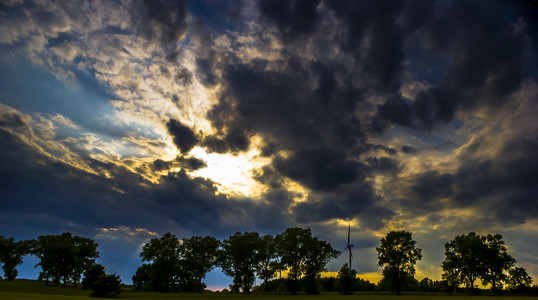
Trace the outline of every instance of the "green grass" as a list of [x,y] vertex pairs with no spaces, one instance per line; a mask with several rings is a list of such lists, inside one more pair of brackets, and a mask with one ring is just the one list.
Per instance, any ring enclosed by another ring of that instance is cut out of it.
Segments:
[[[302,295],[294,296],[290,295],[260,294],[247,295],[239,294],[206,293],[202,294],[180,293],[162,293],[136,292],[124,290],[118,299],[159,300],[177,299],[180,300],[200,300],[204,299],[225,300],[247,300],[251,299],[266,300],[327,300],[331,299],[362,300],[410,300],[414,299],[423,300],[427,300],[431,299],[436,300],[491,300],[495,299],[508,300],[526,300],[537,299],[537,297],[504,297],[477,296],[432,294],[406,294],[399,296],[382,293],[360,293],[350,296],[344,296],[333,293],[314,296]],[[0,280],[0,300],[51,300],[55,299],[62,300],[87,300],[96,299],[89,296],[91,292],[80,288],[47,286],[39,282],[28,280],[17,280],[10,282]]]

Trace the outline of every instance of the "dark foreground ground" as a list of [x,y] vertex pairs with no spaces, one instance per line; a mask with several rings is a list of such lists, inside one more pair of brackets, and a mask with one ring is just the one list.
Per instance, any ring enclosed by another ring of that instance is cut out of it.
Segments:
[[[405,294],[398,296],[380,292],[358,293],[351,296],[345,296],[334,293],[321,294],[316,296],[300,295],[296,296],[288,295],[266,294],[254,294],[250,295],[236,294],[210,293],[197,294],[185,293],[163,293],[135,292],[128,289],[124,289],[118,299],[127,299],[152,300],[167,299],[198,300],[204,299],[227,300],[233,300],[237,299],[246,300],[250,299],[269,300],[275,299],[282,300],[304,300],[308,299],[313,300],[343,299],[380,300],[409,300],[413,299],[424,300],[432,299],[439,300],[447,299],[458,300],[472,299],[473,300],[497,299],[508,300],[512,299],[517,300],[534,300],[538,297],[512,296],[493,297],[488,296],[449,295],[443,294]],[[10,282],[0,280],[0,300],[39,300],[43,299],[74,300],[83,300],[100,299],[90,297],[90,292],[80,288],[47,286],[40,282],[29,280],[17,280]]]

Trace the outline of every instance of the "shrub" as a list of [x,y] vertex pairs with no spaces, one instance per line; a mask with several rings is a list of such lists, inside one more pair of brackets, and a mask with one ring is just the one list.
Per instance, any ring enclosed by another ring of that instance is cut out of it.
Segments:
[[117,297],[120,292],[121,286],[121,280],[119,276],[115,274],[111,274],[107,275],[106,274],[100,276],[98,280],[94,283],[93,288],[93,293],[90,295],[93,297],[100,297],[113,298]]
[[99,278],[102,275],[106,274],[105,269],[102,265],[98,264],[95,264],[85,271],[84,276],[82,283],[83,289],[92,289],[94,284]]

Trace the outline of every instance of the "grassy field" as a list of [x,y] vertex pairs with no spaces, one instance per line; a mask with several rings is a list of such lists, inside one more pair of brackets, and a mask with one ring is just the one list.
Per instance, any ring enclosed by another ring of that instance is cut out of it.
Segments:
[[[381,293],[360,293],[350,296],[344,296],[336,294],[325,294],[314,296],[300,295],[296,296],[288,295],[272,295],[258,294],[252,295],[232,294],[210,293],[199,294],[181,293],[160,293],[138,292],[123,291],[118,299],[133,299],[144,300],[161,299],[165,300],[170,299],[199,300],[203,299],[228,300],[246,300],[250,299],[269,300],[275,299],[282,300],[316,300],[345,299],[350,300],[354,299],[367,300],[410,300],[412,299],[425,300],[433,299],[438,300],[448,299],[455,300],[464,300],[468,299],[477,300],[496,299],[511,300],[523,300],[538,299],[535,297],[500,297],[453,295],[427,295],[411,294],[398,296]],[[80,288],[46,286],[35,281],[23,280],[17,280],[13,282],[0,281],[0,300],[50,300],[54,299],[63,300],[89,300],[98,298],[90,298],[90,291],[86,291]]]

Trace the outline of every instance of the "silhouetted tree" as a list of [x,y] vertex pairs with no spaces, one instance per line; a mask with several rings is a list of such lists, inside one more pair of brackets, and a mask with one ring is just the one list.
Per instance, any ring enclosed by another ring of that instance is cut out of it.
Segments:
[[81,283],[82,283],[83,289],[92,289],[94,284],[99,278],[101,275],[105,275],[105,267],[101,265],[96,263],[89,267],[88,267],[84,273],[84,276]]
[[146,285],[151,279],[151,265],[147,264],[144,264],[138,268],[137,269],[135,273],[132,277],[133,284],[135,288],[136,289],[140,290],[147,289]]
[[457,292],[457,288],[460,284],[462,279],[461,272],[458,261],[453,259],[449,260],[445,260],[442,265],[443,270],[442,277],[443,280],[446,281],[448,287],[455,293]]
[[120,294],[121,288],[121,280],[118,275],[114,274],[106,275],[108,274],[102,274],[98,279],[93,286],[93,291],[91,295],[92,297],[96,297],[115,298]]
[[276,244],[274,239],[272,235],[264,235],[258,239],[258,248],[257,259],[256,272],[258,277],[264,281],[264,288],[265,292],[268,292],[268,287],[267,282],[274,276],[275,272],[275,267],[277,267],[277,263],[275,260],[277,257],[277,253]]
[[328,243],[313,237],[310,229],[294,228],[287,228],[286,231],[276,236],[278,253],[281,258],[281,263],[289,269],[290,289],[293,294],[296,294],[298,289],[298,279],[304,274],[307,282],[306,293],[313,294],[318,293],[316,280],[321,272],[329,260],[336,257],[340,252],[336,250]]
[[492,284],[493,295],[497,294],[498,285],[506,280],[508,271],[516,262],[514,258],[507,253],[507,249],[501,235],[499,234],[493,235],[489,234],[481,238],[485,246],[485,251],[482,258],[483,266],[483,272],[481,277],[483,284]]
[[42,271],[38,279],[45,280],[47,284],[50,278],[57,285],[61,282],[66,283],[70,281],[76,284],[80,279],[82,274],[87,268],[95,263],[95,259],[100,255],[97,249],[97,243],[90,239],[76,236],[74,237],[69,233],[64,233],[60,235],[45,235],[39,236],[33,247],[32,254],[36,255],[40,261],[37,265],[42,267]]
[[526,293],[531,286],[533,282],[532,277],[528,275],[525,269],[520,267],[515,267],[509,270],[509,274],[507,280],[508,287],[512,292],[519,293]]
[[376,248],[378,255],[378,264],[383,267],[383,276],[389,285],[391,290],[399,294],[401,289],[401,284],[406,277],[412,277],[415,273],[415,263],[422,258],[422,250],[416,247],[416,242],[412,238],[412,233],[405,231],[390,231],[385,237],[381,239],[381,245]]
[[249,294],[254,281],[256,268],[258,265],[260,238],[258,232],[248,232],[242,233],[238,232],[222,242],[222,249],[220,257],[220,265],[224,273],[229,276],[233,277],[233,290],[237,291],[240,289],[245,293]]
[[201,281],[205,277],[206,273],[212,270],[217,265],[218,249],[220,245],[219,241],[213,237],[208,236],[202,237],[198,236],[194,236],[188,239],[184,239],[181,249],[182,261],[182,267],[190,279],[189,285],[191,290],[201,292],[205,288]]
[[144,267],[145,272],[149,273],[149,280],[146,284],[148,289],[154,291],[168,291],[178,289],[180,280],[178,276],[181,266],[180,260],[181,252],[181,247],[179,239],[174,235],[170,233],[166,233],[160,238],[154,238],[142,248],[140,255],[143,261],[151,263],[151,267]]
[[0,235],[0,263],[3,269],[4,275],[8,281],[13,281],[17,277],[18,273],[16,267],[23,262],[22,257],[30,252],[30,241],[21,241],[15,242],[13,238],[6,238]]
[[338,274],[339,287],[339,292],[342,294],[347,295],[351,295],[353,294],[354,286],[355,285],[357,272],[349,267],[347,263],[343,265]]
[[451,281],[454,283],[464,283],[473,290],[475,281],[484,273],[484,266],[483,259],[487,249],[483,242],[481,237],[474,232],[471,232],[465,235],[456,236],[451,242],[445,244],[445,259],[442,264],[443,274],[443,278]]
[[75,253],[75,257],[72,268],[73,268],[72,275],[74,286],[79,282],[83,273],[87,270],[95,265],[95,260],[99,255],[97,248],[98,244],[90,239],[78,236],[73,236],[72,240],[74,245]]
[[304,260],[304,274],[306,281],[305,291],[309,294],[319,294],[318,280],[322,271],[326,271],[325,266],[330,260],[336,258],[341,252],[333,248],[330,243],[320,240],[315,236],[305,240],[306,250],[306,254]]

